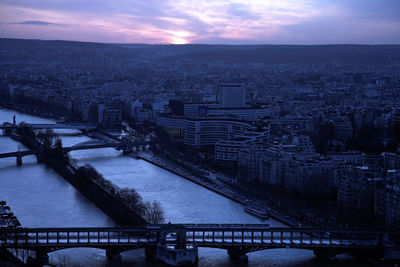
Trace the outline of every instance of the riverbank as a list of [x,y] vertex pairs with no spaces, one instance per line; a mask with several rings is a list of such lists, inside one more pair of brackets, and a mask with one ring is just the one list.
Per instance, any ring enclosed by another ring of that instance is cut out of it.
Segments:
[[143,225],[148,224],[145,220],[133,210],[117,199],[114,194],[99,184],[84,171],[80,171],[80,168],[69,164],[61,164],[52,159],[45,162],[52,167],[55,171],[65,179],[106,214],[115,222],[120,226]]
[[[201,186],[222,196],[232,200],[244,206],[251,204],[255,204],[259,206],[267,206],[265,202],[261,199],[257,197],[250,195],[245,194],[228,185],[221,182],[216,179],[212,179],[207,177],[201,177],[191,174],[191,173],[175,163],[160,155],[155,155],[150,152],[142,152],[142,151],[137,154],[132,154],[132,157],[144,160],[179,176]],[[297,227],[302,223],[277,210],[268,207],[269,216],[274,219],[289,226],[293,227]]]
[[[103,185],[98,177],[98,174],[90,170],[86,166],[78,168],[69,162],[69,159],[61,158],[55,153],[53,156],[45,154],[42,160],[47,165],[66,180],[82,194],[97,206],[115,222],[121,226],[140,225],[147,224],[147,221],[139,214],[120,200],[116,195],[119,189],[110,184],[107,188]],[[15,139],[30,149],[40,150],[40,143],[35,139],[34,134],[26,132],[27,133],[21,135],[22,138]],[[24,131],[29,131],[27,127]],[[12,133],[9,137],[13,138]]]
[[173,166],[173,162],[167,162],[167,159],[161,159],[154,156],[147,152],[142,152],[132,156],[136,159],[141,159],[168,171],[186,179],[216,193],[221,195],[241,204],[245,205],[246,202],[233,196],[229,195],[222,191],[217,189],[217,186],[203,180],[196,176],[191,174],[178,165]]
[[[188,169],[165,157],[163,159],[159,157],[157,158],[148,153],[138,155],[143,157],[142,159],[157,166],[186,179],[205,188],[222,196],[232,200],[244,206],[255,203],[259,206],[268,207],[268,211],[271,217],[285,224],[292,226],[298,226],[300,223],[287,215],[265,204],[263,200],[259,198],[256,199],[253,195],[239,190],[232,185],[228,185],[218,180],[214,177],[212,178],[206,175],[202,175],[198,173],[194,174],[192,170]],[[95,134],[91,137],[109,140],[115,136],[108,136],[106,132],[99,132],[99,134]],[[66,178],[60,173],[66,180]]]

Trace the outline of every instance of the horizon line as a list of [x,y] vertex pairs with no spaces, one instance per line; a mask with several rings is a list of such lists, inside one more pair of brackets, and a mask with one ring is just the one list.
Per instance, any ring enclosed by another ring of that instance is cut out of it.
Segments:
[[256,44],[250,44],[246,43],[240,44],[222,44],[218,43],[214,44],[210,43],[197,43],[175,44],[166,42],[158,43],[113,43],[93,41],[66,40],[60,39],[47,39],[25,38],[0,37],[0,39],[24,40],[31,41],[50,41],[48,42],[55,41],[67,42],[90,43],[96,44],[119,45],[153,45],[158,46],[156,45],[163,46],[161,45],[170,46],[188,46],[192,45],[227,46],[333,46],[337,45],[338,46],[342,45],[357,46],[400,46],[400,43],[376,43],[372,44],[364,43],[324,43],[302,44],[289,44],[285,43],[275,44],[262,43]]

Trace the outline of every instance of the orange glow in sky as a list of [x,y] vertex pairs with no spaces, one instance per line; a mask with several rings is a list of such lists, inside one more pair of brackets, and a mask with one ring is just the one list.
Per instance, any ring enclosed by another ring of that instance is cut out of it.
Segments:
[[170,42],[173,44],[187,44],[188,42],[188,41],[182,38],[177,37],[173,37],[172,41]]

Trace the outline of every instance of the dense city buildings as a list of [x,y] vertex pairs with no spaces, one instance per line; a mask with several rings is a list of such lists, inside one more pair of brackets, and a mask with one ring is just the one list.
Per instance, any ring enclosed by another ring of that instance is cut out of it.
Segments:
[[[2,50],[10,52],[2,55],[0,93],[1,104],[28,112],[57,118],[61,121],[76,121],[97,125],[105,130],[114,131],[121,129],[127,134],[129,126],[140,132],[167,156],[193,170],[202,169],[215,171],[228,182],[245,188],[265,190],[258,193],[266,195],[275,190],[299,200],[319,200],[322,209],[341,210],[344,217],[352,215],[348,211],[356,211],[391,225],[399,220],[398,204],[399,194],[397,178],[400,167],[400,68],[397,47],[386,50],[378,46],[370,46],[367,51],[350,58],[346,55],[355,48],[351,46],[314,46],[321,54],[305,58],[295,53],[288,54],[285,61],[275,60],[274,52],[282,56],[293,48],[282,46],[260,48],[270,59],[254,57],[244,60],[240,56],[251,52],[252,47],[241,47],[241,53],[232,52],[229,63],[219,59],[214,52],[223,48],[211,46],[192,46],[183,52],[173,46],[135,46],[130,48],[111,45],[99,46],[91,56],[81,57],[77,53],[65,48],[63,41],[43,50],[47,43],[38,44],[20,40],[21,44],[30,43],[30,49],[37,52],[24,57],[12,40],[2,40]],[[334,55],[330,60],[320,56],[328,51]],[[195,56],[200,50],[208,56],[200,59]],[[44,52],[48,52],[46,58],[37,57]]]
[[248,1],[244,0],[88,1],[44,0],[20,1],[0,0],[0,266],[216,266],[291,266],[302,267],[341,266],[362,267],[367,266],[400,267],[400,0],[280,0]]

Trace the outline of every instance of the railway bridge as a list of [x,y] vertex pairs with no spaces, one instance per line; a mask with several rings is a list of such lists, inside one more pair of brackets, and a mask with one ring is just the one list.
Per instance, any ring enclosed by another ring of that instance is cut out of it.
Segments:
[[92,247],[106,250],[106,256],[112,259],[118,258],[120,252],[141,248],[145,248],[146,254],[171,265],[192,264],[197,261],[197,247],[204,247],[226,249],[230,255],[242,259],[247,259],[246,253],[261,250],[279,248],[296,248],[313,250],[317,256],[332,257],[338,254],[346,252],[357,254],[375,254],[381,256],[390,251],[396,251],[396,244],[400,239],[400,233],[376,230],[354,229],[290,228],[272,228],[267,224],[162,224],[157,225],[105,228],[30,228],[0,229],[0,246],[4,249],[21,249],[35,251],[37,260],[46,258],[47,253],[58,250],[75,247]]

